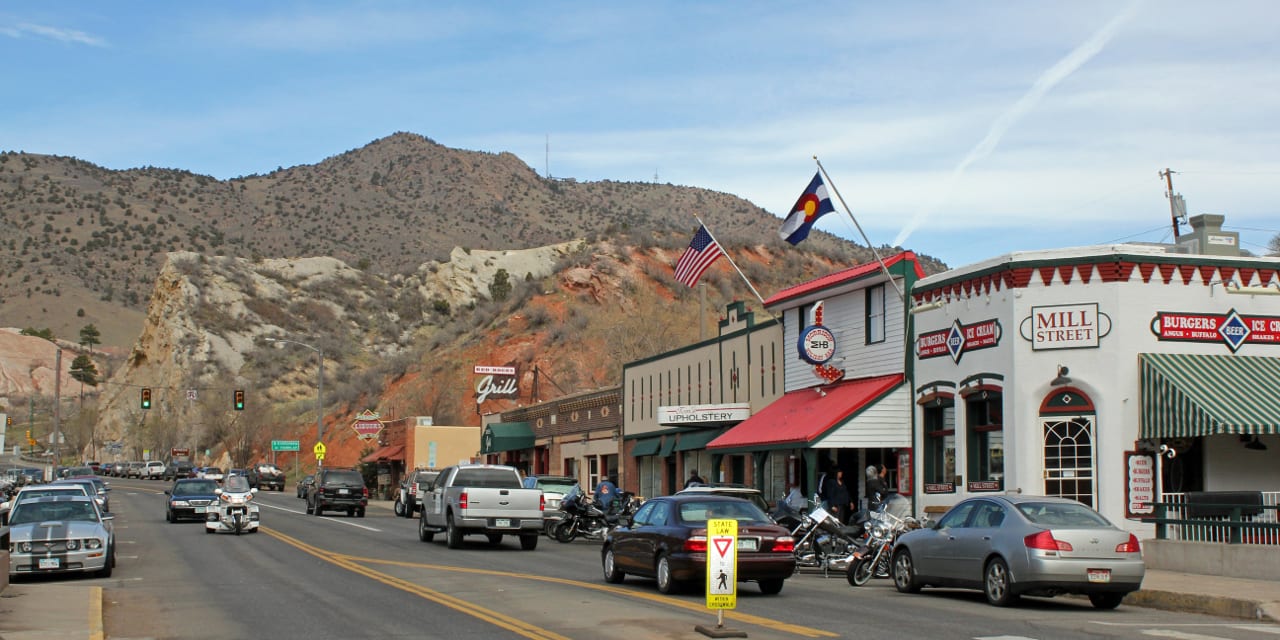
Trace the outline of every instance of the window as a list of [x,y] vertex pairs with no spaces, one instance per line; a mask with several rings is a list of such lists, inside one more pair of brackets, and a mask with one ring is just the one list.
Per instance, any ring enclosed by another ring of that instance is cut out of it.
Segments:
[[962,528],[966,526],[966,522],[977,504],[974,502],[963,502],[950,510],[944,515],[937,525],[936,529]]
[[872,344],[884,342],[885,338],[885,285],[881,284],[865,289],[866,300],[865,309],[866,315],[865,319],[866,329],[866,344]]
[[593,488],[597,486],[601,480],[601,473],[599,459],[597,456],[588,456],[588,485],[586,486]]
[[968,461],[969,490],[1003,490],[1003,446],[1002,395],[1000,391],[982,390],[969,394],[966,398],[966,421]]
[[939,397],[925,404],[923,411],[925,441],[924,462],[924,481],[928,483],[950,483],[954,481],[956,474],[955,412],[954,399],[950,397]]

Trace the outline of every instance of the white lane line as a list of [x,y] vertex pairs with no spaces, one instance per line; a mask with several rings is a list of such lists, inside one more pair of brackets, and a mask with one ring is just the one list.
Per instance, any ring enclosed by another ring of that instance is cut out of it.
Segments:
[[1222,636],[1216,636],[1185,632],[1169,629],[1145,629],[1141,631],[1144,635],[1168,638],[1173,638],[1179,640],[1228,640]]
[[1002,636],[986,636],[974,637],[974,640],[1036,640],[1036,639],[1023,636],[1000,635]]
[[1280,626],[1255,624],[1247,625],[1241,624],[1239,625],[1230,625],[1231,628],[1257,632],[1269,634],[1280,635]]
[[[323,515],[320,517],[327,521],[346,525],[374,532],[382,532],[381,529],[359,524],[342,519],[331,518]],[[303,511],[281,507],[263,503],[258,506],[274,509],[292,514],[311,516]]]

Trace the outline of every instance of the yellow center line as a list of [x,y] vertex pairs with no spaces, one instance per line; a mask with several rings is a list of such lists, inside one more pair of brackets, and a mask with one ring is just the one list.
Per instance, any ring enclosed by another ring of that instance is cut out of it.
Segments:
[[261,531],[306,553],[381,583],[419,596],[481,620],[503,628],[525,637],[537,640],[568,640],[567,637],[507,615],[480,606],[403,579],[393,577],[356,564],[353,558],[339,554],[328,552],[266,527],[259,527]]
[[[560,584],[599,591],[630,598],[645,600],[666,607],[674,607],[701,614],[709,613],[704,606],[658,594],[640,592],[616,586],[541,575],[513,573],[507,571],[439,565],[346,555],[334,553],[332,557],[347,561],[396,566],[530,580]],[[839,637],[839,634],[820,629],[787,623],[778,620],[732,611],[725,611],[725,617],[741,622],[806,637]]]

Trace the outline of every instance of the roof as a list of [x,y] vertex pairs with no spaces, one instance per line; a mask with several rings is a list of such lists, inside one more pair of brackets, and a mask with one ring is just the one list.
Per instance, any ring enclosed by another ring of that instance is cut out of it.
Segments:
[[[879,273],[882,268],[879,261],[873,261],[829,274],[783,290],[764,301],[764,306],[769,307],[835,286],[859,280]],[[917,277],[923,278],[925,274],[912,251],[905,251],[883,260],[886,268],[891,267],[905,260],[911,262]]]
[[708,450],[740,449],[761,450],[807,445],[830,432],[901,385],[905,379],[902,373],[852,380],[817,388],[805,388],[789,392],[708,444]]
[[1280,388],[1280,358],[1251,356],[1143,353],[1139,355],[1141,396],[1140,409],[1140,433],[1143,438],[1165,438],[1228,434],[1280,434],[1280,405],[1275,400],[1275,390]]
[[404,460],[404,445],[390,445],[381,447],[363,458],[361,462],[373,462],[379,460]]

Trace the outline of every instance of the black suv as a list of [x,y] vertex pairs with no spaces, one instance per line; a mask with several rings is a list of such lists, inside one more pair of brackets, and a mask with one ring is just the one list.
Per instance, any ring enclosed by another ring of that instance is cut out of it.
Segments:
[[364,517],[368,499],[368,490],[360,473],[352,469],[324,468],[316,476],[314,484],[308,488],[306,512],[319,517],[325,510],[345,510],[349,516]]
[[163,471],[161,479],[167,481],[192,477],[194,471],[194,467],[192,463],[183,461],[175,461],[168,464]]

